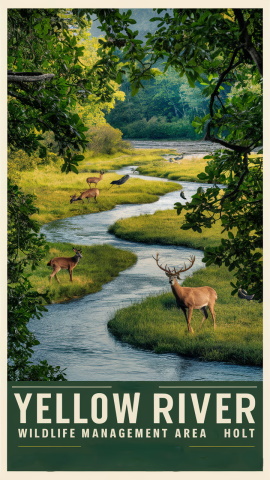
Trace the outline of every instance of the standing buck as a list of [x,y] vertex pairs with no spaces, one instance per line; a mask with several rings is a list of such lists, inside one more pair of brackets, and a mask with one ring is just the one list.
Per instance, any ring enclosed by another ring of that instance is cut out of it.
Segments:
[[82,203],[84,203],[83,199],[87,199],[88,203],[90,198],[94,198],[97,203],[97,199],[96,199],[99,195],[99,189],[95,188],[91,189],[90,189],[83,192],[76,198],[76,194],[71,196],[70,203],[72,203],[75,201],[82,200]]
[[70,280],[72,283],[72,273],[74,268],[75,268],[79,261],[82,256],[81,250],[78,250],[74,248],[72,249],[75,251],[75,255],[72,257],[56,257],[50,260],[47,264],[47,266],[51,266],[53,268],[53,272],[50,275],[50,280],[51,282],[53,275],[59,284],[60,283],[59,278],[58,280],[57,273],[62,269],[67,269],[69,272],[70,276]]
[[[187,268],[186,265],[178,270],[176,268],[170,269],[167,266],[163,267],[158,263],[158,252],[154,258],[159,268],[164,271],[169,278],[169,282],[177,303],[177,307],[183,311],[186,319],[188,331],[192,333],[194,332],[191,326],[191,321],[193,309],[200,309],[204,315],[201,323],[201,327],[208,315],[206,307],[208,306],[212,315],[214,328],[216,328],[216,317],[214,309],[215,302],[217,298],[217,294],[215,290],[209,286],[197,287],[184,287],[180,286],[176,279],[180,279],[180,273],[184,272],[191,268],[195,261],[195,256],[191,256],[189,260],[190,264]],[[188,315],[186,311],[186,310],[188,310]]]
[[93,182],[96,186],[98,182],[101,181],[105,172],[101,170],[100,172],[100,176],[98,177],[88,177],[86,180],[86,181],[90,187],[91,189],[91,185]]

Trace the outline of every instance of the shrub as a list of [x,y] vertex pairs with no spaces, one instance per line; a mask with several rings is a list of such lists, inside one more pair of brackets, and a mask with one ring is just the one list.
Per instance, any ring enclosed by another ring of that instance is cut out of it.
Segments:
[[124,136],[127,138],[164,139],[186,139],[195,140],[201,138],[196,133],[193,126],[188,118],[184,118],[171,122],[166,121],[165,117],[153,117],[148,121],[145,119],[139,120],[122,127],[121,126]]
[[119,151],[124,151],[131,148],[131,145],[127,142],[122,140],[122,132],[118,129],[113,128],[109,125],[99,125],[101,126],[91,127],[88,131],[88,136],[90,137],[89,146],[90,150],[97,154],[108,154],[110,155],[118,152]]
[[36,155],[28,155],[25,151],[21,150],[13,151],[8,152],[8,177],[14,181],[18,181],[20,177],[20,172],[34,170],[35,167],[39,165],[47,165],[58,162],[60,159],[57,155],[51,152],[47,152],[46,156],[43,158],[41,158]]

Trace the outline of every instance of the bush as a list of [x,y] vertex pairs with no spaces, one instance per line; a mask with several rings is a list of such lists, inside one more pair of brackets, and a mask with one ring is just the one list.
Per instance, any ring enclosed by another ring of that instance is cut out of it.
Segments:
[[108,154],[110,155],[121,151],[121,152],[131,148],[131,145],[127,142],[122,140],[122,132],[118,129],[113,128],[109,125],[99,125],[101,126],[91,127],[88,131],[88,136],[91,138],[88,145],[91,151],[92,151],[96,154]]
[[122,127],[121,126],[124,136],[127,138],[163,139],[186,139],[193,140],[201,138],[196,134],[191,122],[188,118],[184,118],[171,122],[166,121],[165,117],[153,117],[148,121],[145,119],[139,120]]
[[36,166],[41,165],[48,165],[52,163],[55,163],[59,161],[59,157],[55,154],[51,152],[47,152],[47,155],[43,158],[41,158],[36,155],[28,155],[25,151],[21,150],[13,151],[8,153],[8,177],[14,181],[18,181],[20,177],[20,172],[25,171],[29,171],[34,170]]

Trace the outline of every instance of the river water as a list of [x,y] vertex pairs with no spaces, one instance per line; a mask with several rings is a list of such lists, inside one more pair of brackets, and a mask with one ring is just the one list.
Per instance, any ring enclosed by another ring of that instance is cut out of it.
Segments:
[[134,147],[138,149],[157,149],[161,148],[166,149],[171,149],[175,150],[179,153],[183,153],[185,156],[192,155],[200,156],[201,155],[206,155],[213,152],[222,147],[219,145],[211,142],[200,140],[202,141],[180,140],[167,140],[163,141],[157,140],[129,140]]
[[[181,201],[178,191],[166,194],[153,203],[140,205],[120,205],[110,211],[78,216],[55,221],[43,226],[42,231],[49,241],[67,242],[84,245],[104,244],[108,243],[116,247],[127,249],[135,253],[139,259],[134,266],[124,271],[113,281],[103,286],[101,291],[70,302],[49,305],[41,320],[32,319],[28,327],[34,332],[41,344],[35,348],[33,360],[38,361],[46,358],[50,364],[66,368],[67,379],[81,381],[211,381],[253,381],[262,379],[262,368],[233,365],[217,362],[202,362],[172,354],[156,354],[150,351],[141,350],[116,340],[108,331],[107,324],[117,310],[140,301],[147,296],[161,293],[170,290],[167,278],[157,266],[152,256],[159,252],[161,258],[170,265],[183,264],[192,253],[197,257],[191,272],[203,267],[202,261],[203,255],[201,251],[184,247],[149,245],[122,240],[107,232],[108,227],[119,219],[144,214],[152,214],[156,211],[172,208],[176,201]],[[188,200],[200,186],[207,188],[204,184],[181,182]],[[117,173],[137,176],[134,165],[117,171]],[[160,178],[139,176],[147,180],[161,180]],[[179,312],[179,321],[185,321],[183,314]],[[159,148],[167,148],[159,143]]]

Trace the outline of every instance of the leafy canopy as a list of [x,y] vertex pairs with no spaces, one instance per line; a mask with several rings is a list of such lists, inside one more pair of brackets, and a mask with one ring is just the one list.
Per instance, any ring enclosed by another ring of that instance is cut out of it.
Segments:
[[[106,86],[110,93],[110,98],[103,93],[103,89],[96,80],[91,71],[93,64],[97,61],[97,57],[95,41],[90,41],[87,32],[90,27],[90,20],[84,15],[83,17],[65,9],[8,9],[8,67],[9,71],[8,82],[8,143],[11,150],[24,150],[28,155],[36,151],[42,159],[47,153],[46,147],[42,141],[44,132],[53,132],[58,154],[63,157],[64,161],[62,171],[67,173],[71,171],[77,172],[76,166],[84,158],[81,152],[86,148],[88,141],[85,134],[88,129],[83,121],[91,122],[90,115],[95,119],[105,116],[101,112],[102,107],[109,109],[113,106],[114,91],[119,87],[109,81]],[[50,74],[50,78],[37,82],[38,74]],[[102,106],[101,99],[113,102]],[[15,79],[14,74],[22,75],[21,80]],[[33,80],[24,81],[27,75]]]

